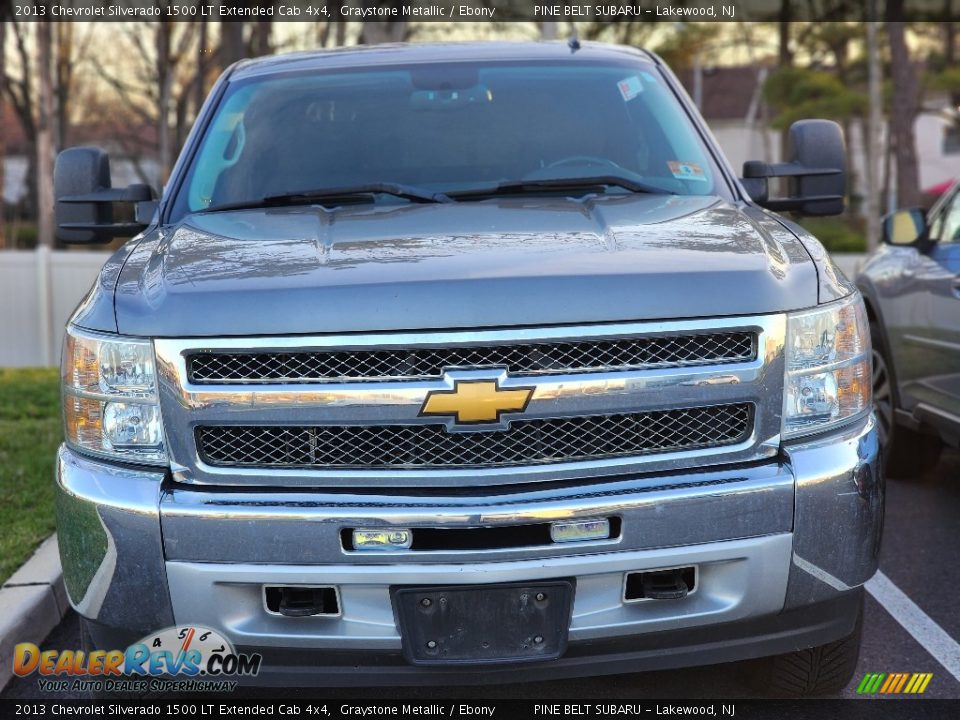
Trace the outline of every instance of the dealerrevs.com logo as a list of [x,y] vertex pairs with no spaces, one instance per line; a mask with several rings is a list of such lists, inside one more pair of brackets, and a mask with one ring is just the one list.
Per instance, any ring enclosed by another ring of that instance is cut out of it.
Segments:
[[234,690],[237,685],[236,676],[255,676],[259,673],[262,655],[237,653],[230,641],[214,630],[198,626],[169,627],[150,635],[122,650],[96,650],[88,653],[81,650],[41,650],[31,642],[15,645],[13,668],[15,675],[22,677],[37,673],[39,689],[43,691],[152,692],[222,692]]

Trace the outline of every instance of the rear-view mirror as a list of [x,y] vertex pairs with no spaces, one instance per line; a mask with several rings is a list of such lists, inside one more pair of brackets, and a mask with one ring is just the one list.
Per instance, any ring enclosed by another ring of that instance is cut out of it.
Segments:
[[[108,155],[96,147],[78,147],[62,151],[57,158],[54,170],[55,213],[57,239],[65,243],[106,243],[116,237],[130,237],[142,231],[148,224],[154,207],[152,190],[148,185],[138,184],[120,189],[112,188]],[[118,202],[131,203],[137,205],[134,222],[114,223],[113,204]]]
[[890,214],[885,217],[882,224],[882,239],[885,244],[896,246],[913,246],[926,239],[928,230],[925,212],[917,207],[898,211]]
[[[772,164],[759,161],[744,162],[742,183],[752,200],[762,206],[775,211],[789,210],[810,216],[836,215],[843,212],[847,181],[846,154],[842,130],[837,123],[827,120],[802,120],[792,124],[789,131],[789,162]],[[786,197],[769,198],[768,179],[772,177],[789,178],[789,190]]]

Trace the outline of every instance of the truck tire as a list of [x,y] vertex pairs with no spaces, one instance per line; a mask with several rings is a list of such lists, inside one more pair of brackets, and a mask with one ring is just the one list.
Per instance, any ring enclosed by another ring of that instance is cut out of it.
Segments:
[[873,349],[873,386],[874,404],[877,417],[883,463],[888,477],[904,480],[918,480],[937,465],[942,449],[940,437],[916,432],[897,424],[895,420],[898,403],[895,376],[890,354],[879,326],[876,322],[871,322],[870,327]]
[[800,697],[836,694],[849,685],[855,673],[860,651],[862,632],[863,602],[862,598],[856,623],[852,633],[848,636],[824,645],[771,657],[762,658],[746,663],[744,680],[749,687],[766,695],[774,697]]

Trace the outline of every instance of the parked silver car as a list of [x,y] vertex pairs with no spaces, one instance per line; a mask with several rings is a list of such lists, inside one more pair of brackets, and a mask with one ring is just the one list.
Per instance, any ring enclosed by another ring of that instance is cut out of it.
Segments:
[[947,191],[929,212],[918,209],[898,211],[883,220],[883,246],[869,258],[856,280],[866,302],[874,348],[873,383],[884,457],[891,476],[917,479],[937,464],[943,444],[960,445],[960,180]]

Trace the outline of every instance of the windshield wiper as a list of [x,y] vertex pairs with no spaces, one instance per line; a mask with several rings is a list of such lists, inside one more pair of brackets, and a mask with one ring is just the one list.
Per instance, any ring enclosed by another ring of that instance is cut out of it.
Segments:
[[623,177],[602,175],[578,177],[511,181],[489,187],[450,192],[447,194],[455,200],[500,196],[531,194],[546,190],[551,191],[604,192],[606,188],[615,187],[627,190],[633,193],[658,194],[676,194],[675,192]]
[[442,193],[435,193],[412,186],[390,183],[373,183],[357,186],[325,188],[273,195],[254,200],[223,204],[207,208],[197,212],[213,212],[299,205],[304,204],[333,205],[356,202],[372,202],[375,195],[380,194],[390,195],[417,203],[447,203],[452,202],[451,198]]

